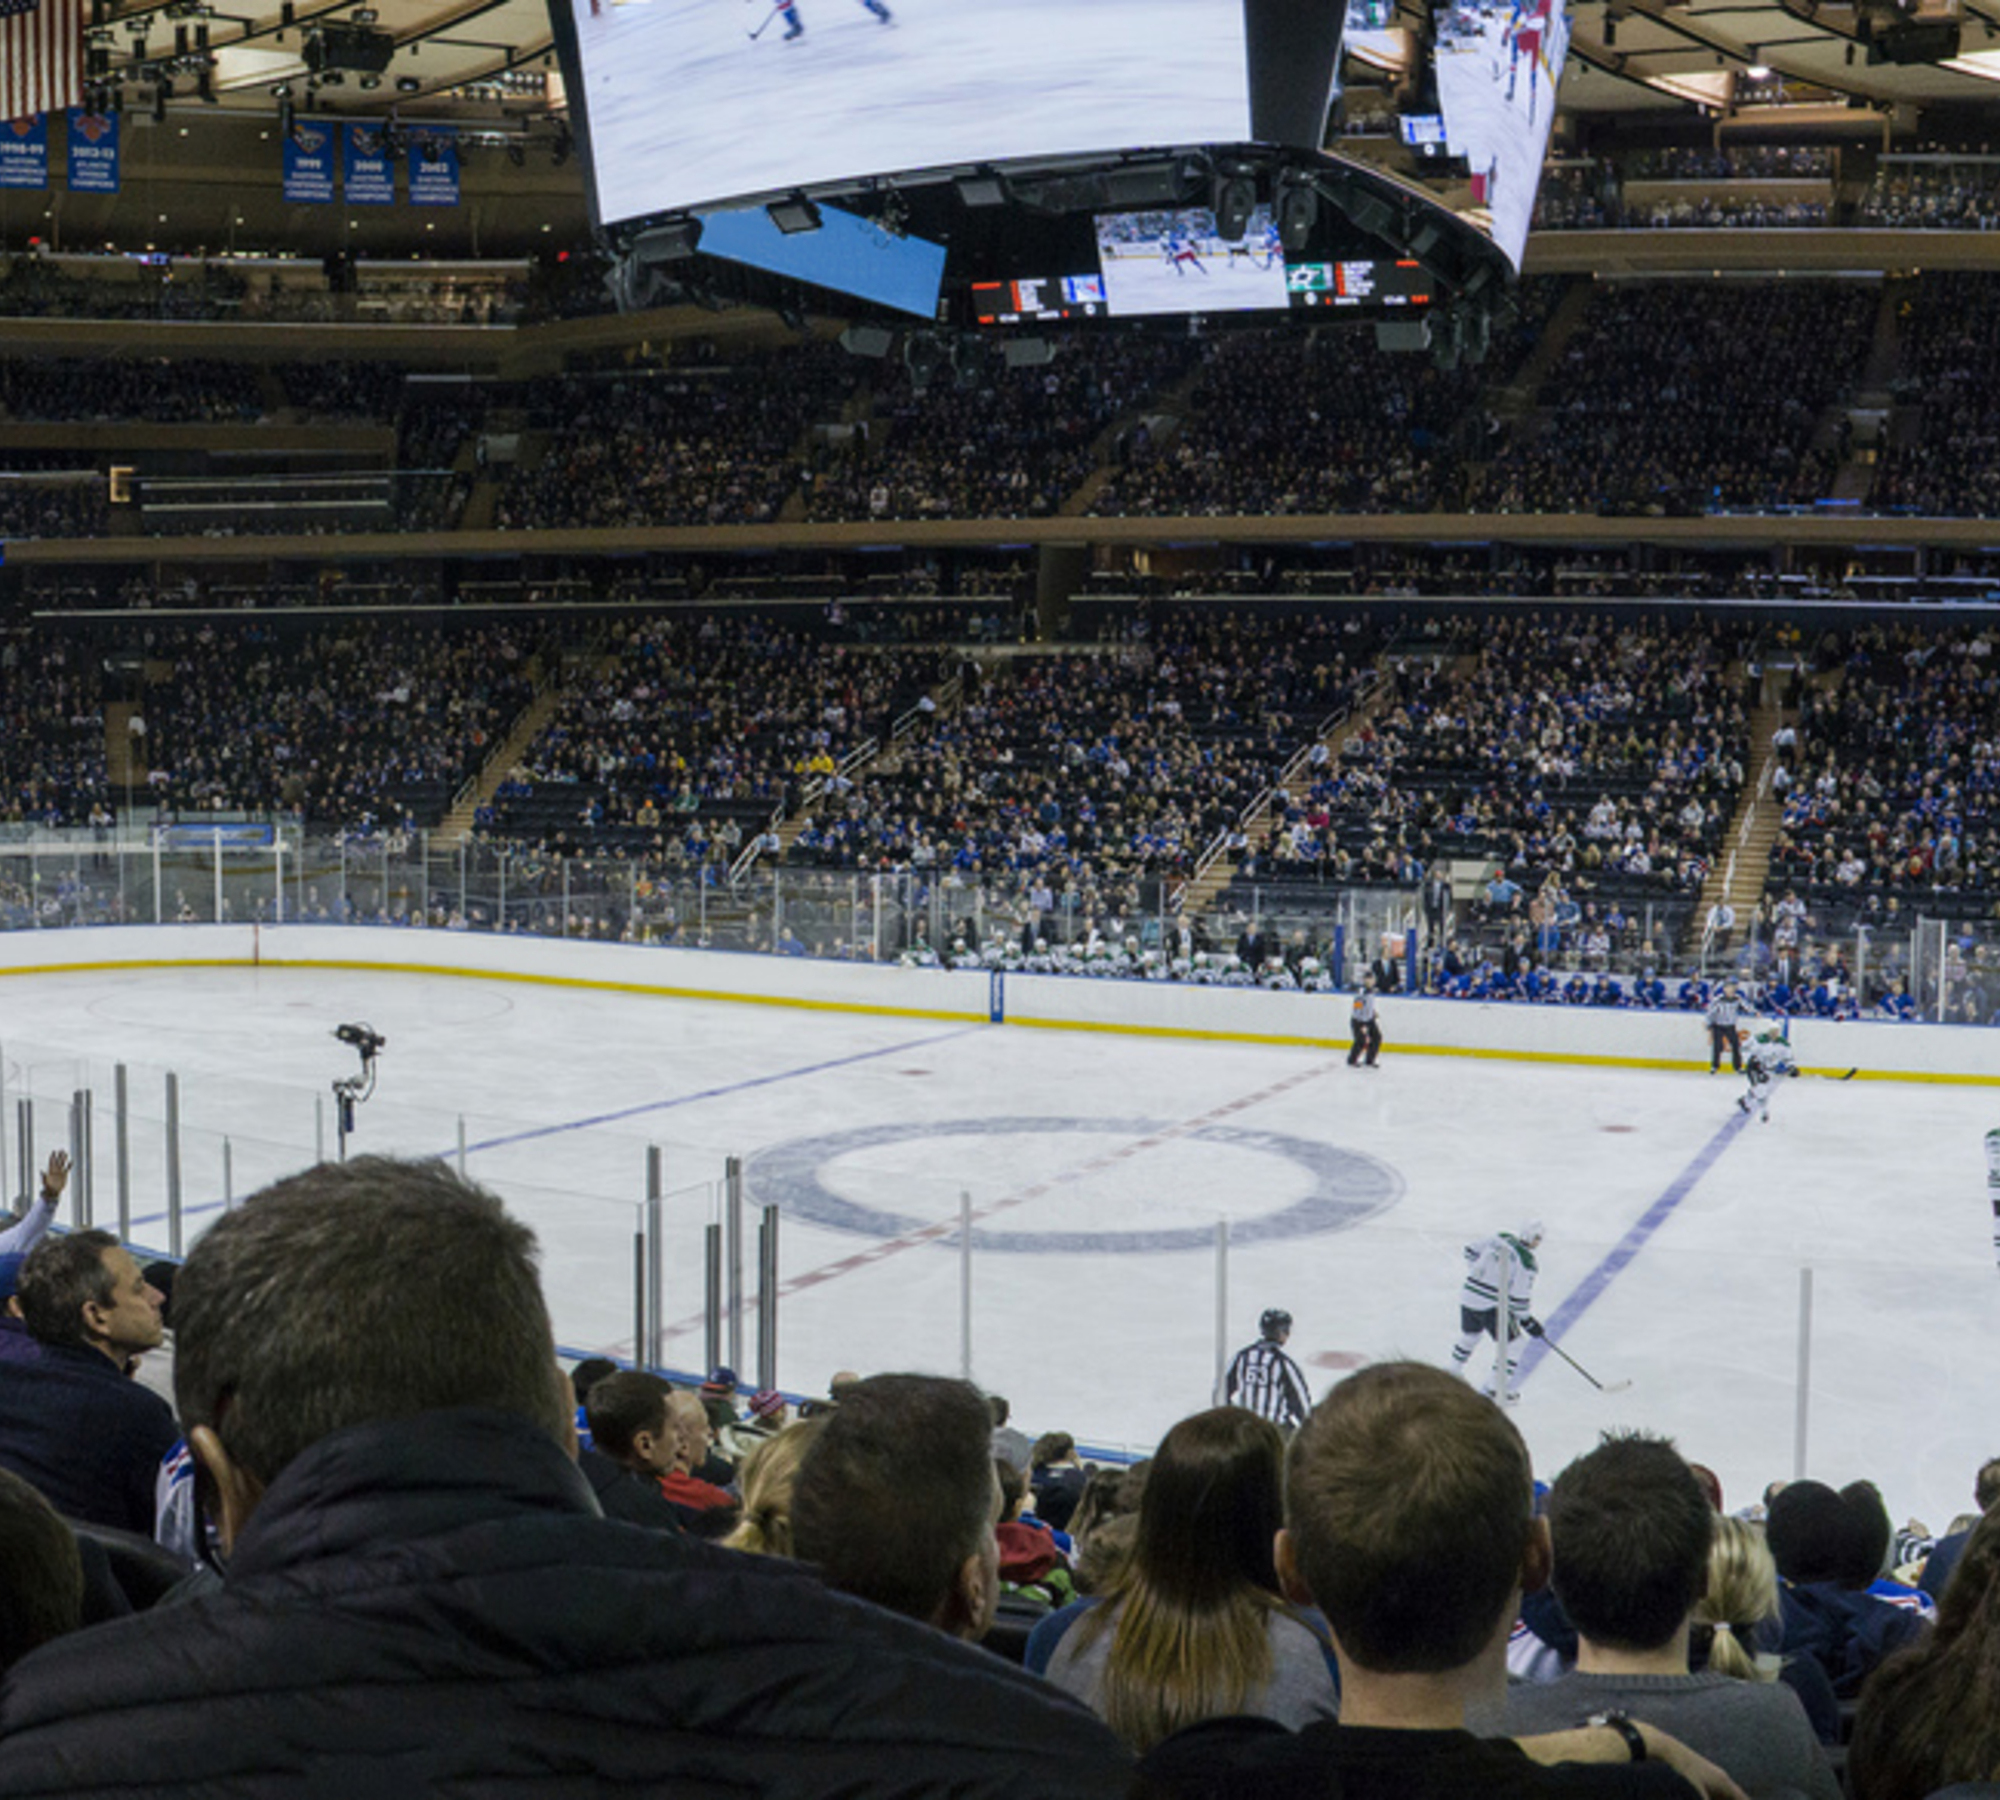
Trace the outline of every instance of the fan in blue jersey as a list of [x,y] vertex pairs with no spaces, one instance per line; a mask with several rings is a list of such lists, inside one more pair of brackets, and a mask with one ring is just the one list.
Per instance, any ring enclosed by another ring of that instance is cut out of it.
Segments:
[[1313,1404],[1305,1379],[1295,1362],[1283,1351],[1293,1323],[1290,1313],[1276,1307],[1261,1314],[1259,1340],[1237,1353],[1230,1363],[1224,1382],[1223,1400],[1227,1404],[1245,1408],[1289,1430],[1304,1424]]
[[[1536,1220],[1515,1233],[1504,1232],[1463,1248],[1469,1267],[1461,1292],[1461,1335],[1451,1354],[1454,1369],[1463,1373],[1482,1336],[1490,1336],[1504,1346],[1505,1400],[1511,1404],[1521,1396],[1513,1384],[1521,1350],[1520,1335],[1543,1336],[1543,1327],[1530,1311],[1538,1264],[1534,1252],[1543,1238],[1543,1226]],[[1496,1397],[1496,1382],[1489,1379],[1481,1390],[1490,1397]],[[1507,1320],[1504,1335],[1499,1321],[1504,1293]]]

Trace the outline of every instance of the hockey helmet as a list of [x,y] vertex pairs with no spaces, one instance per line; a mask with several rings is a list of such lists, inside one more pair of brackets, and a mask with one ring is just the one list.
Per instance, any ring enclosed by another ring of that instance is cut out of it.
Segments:
[[1274,1338],[1282,1332],[1289,1332],[1293,1323],[1292,1315],[1288,1311],[1278,1308],[1267,1309],[1261,1316],[1259,1323],[1261,1334],[1267,1338]]
[[1537,1218],[1526,1223],[1517,1234],[1519,1243],[1531,1248],[1539,1245],[1544,1235],[1544,1224]]

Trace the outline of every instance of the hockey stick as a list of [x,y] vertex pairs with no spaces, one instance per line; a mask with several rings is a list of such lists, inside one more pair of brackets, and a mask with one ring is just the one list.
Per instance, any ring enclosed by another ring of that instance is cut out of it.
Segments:
[[780,14],[784,10],[783,5],[775,6],[767,17],[758,27],[747,34],[751,41],[757,41],[768,27]]
[[1608,1383],[1599,1380],[1567,1353],[1550,1337],[1544,1333],[1541,1340],[1546,1347],[1574,1369],[1595,1388],[1604,1393],[1619,1393],[1628,1390],[1633,1385],[1629,1379]]

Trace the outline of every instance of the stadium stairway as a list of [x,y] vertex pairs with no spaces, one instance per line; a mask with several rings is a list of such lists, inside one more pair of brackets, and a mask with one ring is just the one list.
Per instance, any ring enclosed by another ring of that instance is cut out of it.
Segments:
[[[1395,701],[1396,686],[1387,676],[1388,653],[1376,660],[1379,678],[1357,706],[1316,739],[1331,752],[1331,763],[1337,764],[1348,741]],[[1178,896],[1177,905],[1182,916],[1192,919],[1212,910],[1237,873],[1240,859],[1223,852],[1205,857]],[[1263,793],[1239,821],[1246,840],[1254,845],[1271,826],[1276,787]],[[1473,659],[1461,659],[1468,665]]]
[[1872,492],[1881,448],[1887,443],[1894,416],[1893,385],[1900,361],[1899,312],[1910,291],[1906,281],[1892,278],[1883,283],[1869,356],[1852,395],[1834,401],[1813,437],[1813,448],[1829,447],[1838,442],[1840,421],[1850,420],[1854,427],[1848,442],[1846,458],[1834,472],[1829,497],[1837,501],[1864,502]]
[[140,707],[134,701],[107,702],[103,708],[105,760],[108,786],[116,793],[147,787],[150,771],[147,761],[134,744],[131,733],[131,720],[140,714]]
[[1689,941],[1682,948],[1691,955],[1702,952],[1707,917],[1717,904],[1725,904],[1734,912],[1734,924],[1706,946],[1711,957],[1729,957],[1746,941],[1768,877],[1771,849],[1778,832],[1782,808],[1771,791],[1771,777],[1778,760],[1771,740],[1782,724],[1797,725],[1798,713],[1760,695],[1750,714],[1751,762],[1735,814],[1731,818],[1725,840],[1727,848],[1704,882],[1700,902],[1688,920]]
[[1591,280],[1573,280],[1550,314],[1540,337],[1511,382],[1488,391],[1488,406],[1495,416],[1510,423],[1526,416],[1533,411],[1545,381],[1564,355],[1587,310],[1595,289]]
[[1058,517],[1080,517],[1088,515],[1104,487],[1116,476],[1121,466],[1115,459],[1119,444],[1143,423],[1151,436],[1152,453],[1157,457],[1178,434],[1185,416],[1194,409],[1193,395],[1207,371],[1206,364],[1199,364],[1174,385],[1148,396],[1138,405],[1107,423],[1092,443],[1093,468],[1058,508]]
[[452,849],[470,837],[479,810],[490,803],[501,784],[524,757],[531,743],[572,695],[583,677],[607,673],[616,663],[616,656],[593,656],[582,659],[573,673],[568,671],[540,687],[503,740],[455,802],[431,838],[437,849]]

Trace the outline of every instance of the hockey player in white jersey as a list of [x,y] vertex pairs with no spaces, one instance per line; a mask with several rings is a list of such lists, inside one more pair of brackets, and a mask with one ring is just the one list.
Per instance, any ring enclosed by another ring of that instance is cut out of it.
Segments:
[[[1532,1289],[1539,1270],[1535,1252],[1543,1237],[1542,1223],[1535,1220],[1514,1233],[1504,1232],[1464,1247],[1464,1257],[1470,1266],[1461,1291],[1461,1335],[1451,1355],[1454,1368],[1463,1373],[1482,1336],[1492,1336],[1504,1349],[1504,1386],[1498,1390],[1510,1404],[1521,1397],[1514,1384],[1519,1359],[1521,1335],[1543,1336],[1543,1326],[1531,1313]],[[1490,1378],[1481,1389],[1488,1397],[1496,1397],[1496,1383]],[[1504,1331],[1499,1321],[1504,1293],[1507,1321]]]
[[1799,1074],[1784,1031],[1773,1025],[1756,1034],[1745,1056],[1746,1093],[1738,1099],[1738,1108],[1746,1114],[1755,1113],[1762,1122],[1769,1122],[1771,1093],[1780,1078]]
[[1274,1307],[1261,1314],[1259,1340],[1236,1354],[1226,1372],[1222,1402],[1250,1410],[1288,1430],[1302,1426],[1312,1407],[1311,1395],[1301,1371],[1284,1350],[1293,1323],[1290,1313]]

